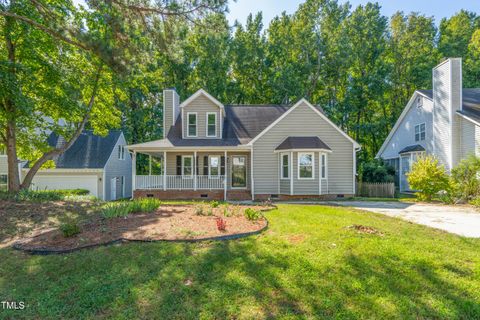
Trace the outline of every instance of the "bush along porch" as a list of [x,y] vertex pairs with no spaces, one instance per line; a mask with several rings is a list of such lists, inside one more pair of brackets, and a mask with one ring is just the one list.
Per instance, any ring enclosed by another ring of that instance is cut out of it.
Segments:
[[[166,89],[164,93],[163,139],[127,146],[132,155],[133,165],[132,183],[135,197],[154,197],[162,199],[262,200],[267,199],[329,198],[355,195],[356,153],[361,146],[329,120],[320,107],[312,105],[304,99],[291,106],[281,105],[224,105],[202,89],[198,91],[180,104],[180,99],[175,89]],[[136,159],[138,154],[148,155],[150,160],[148,174],[136,175]],[[152,173],[152,159],[160,162],[160,172]]]

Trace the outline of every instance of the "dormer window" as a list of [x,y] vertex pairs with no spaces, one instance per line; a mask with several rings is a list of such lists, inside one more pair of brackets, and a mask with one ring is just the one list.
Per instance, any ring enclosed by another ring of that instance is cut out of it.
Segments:
[[206,136],[209,137],[216,137],[216,133],[217,113],[213,112],[209,112],[208,114],[207,112],[207,123],[206,125],[207,129]]
[[118,145],[118,159],[121,160],[125,160],[125,146],[123,145]]
[[187,113],[187,120],[188,118],[187,127],[187,136],[190,137],[197,137],[197,113]]
[[417,96],[416,103],[416,104],[418,108],[422,107],[423,103],[423,99],[420,95],[418,98]]

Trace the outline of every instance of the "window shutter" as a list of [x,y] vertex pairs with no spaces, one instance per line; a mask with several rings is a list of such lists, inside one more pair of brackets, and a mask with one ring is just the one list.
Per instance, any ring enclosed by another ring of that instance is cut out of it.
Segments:
[[208,156],[204,156],[203,171],[203,175],[208,175]]
[[225,157],[223,156],[221,156],[221,175],[225,175]]
[[176,158],[176,169],[177,175],[182,175],[182,159],[180,155],[177,155]]
[[199,156],[196,156],[195,163],[196,171],[195,169],[195,174],[198,175],[199,175],[199,165],[198,160],[199,162]]

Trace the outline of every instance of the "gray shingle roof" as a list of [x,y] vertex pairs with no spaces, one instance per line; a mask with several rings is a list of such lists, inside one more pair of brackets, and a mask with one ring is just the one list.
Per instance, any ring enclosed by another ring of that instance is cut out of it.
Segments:
[[[462,102],[462,110],[456,111],[459,113],[471,118],[476,121],[480,122],[480,88],[464,88],[462,92],[463,101]],[[425,95],[431,99],[433,99],[433,90],[416,90]]]
[[282,150],[303,149],[322,149],[331,150],[329,146],[322,141],[322,140],[315,136],[311,137],[289,137],[284,140],[275,150]]
[[411,152],[425,151],[425,148],[423,146],[416,144],[418,145],[413,145],[405,147],[405,148],[400,151],[399,150],[399,154]]
[[[85,130],[70,148],[57,158],[55,160],[56,168],[85,169],[104,168],[121,134],[121,131],[113,130],[109,132],[107,136],[103,137],[93,134],[93,132],[89,130]],[[64,143],[64,139],[53,133],[48,137],[48,142],[50,146],[56,147]]]

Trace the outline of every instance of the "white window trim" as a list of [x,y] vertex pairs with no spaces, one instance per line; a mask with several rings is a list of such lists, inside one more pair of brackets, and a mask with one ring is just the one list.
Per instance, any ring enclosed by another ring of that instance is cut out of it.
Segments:
[[[221,175],[221,156],[217,155],[209,155],[208,158],[208,177],[211,178],[219,178]],[[213,157],[219,158],[218,159],[218,175],[211,175],[211,160],[209,160]]]
[[[217,112],[207,112],[206,115],[206,130],[205,135],[210,138],[213,137],[217,137]],[[215,131],[214,135],[208,135],[208,125],[209,127],[208,121],[209,115],[214,115],[215,117],[215,121],[214,126],[215,124]]]
[[[414,138],[415,142],[425,141],[426,139],[426,123],[424,122],[422,123],[420,123],[414,126]],[[424,139],[421,138],[421,126],[424,125]],[[419,140],[416,140],[416,130],[417,126],[419,129]]]
[[[192,155],[182,155],[182,167],[181,165],[182,173],[182,177],[189,178],[193,178],[193,172],[194,168],[193,157]],[[185,158],[190,158],[191,160],[191,168],[192,166],[191,174],[189,175],[185,175],[184,171],[185,167],[184,162],[185,164]]]
[[[313,152],[301,152],[297,153],[297,179],[300,180],[314,180],[315,178],[315,153]],[[312,177],[309,178],[305,177],[300,177],[300,160],[302,155],[311,155],[312,157]]]
[[[326,153],[320,153],[320,160],[321,166],[319,171],[320,179],[323,180],[327,180],[328,178],[328,157]],[[323,164],[325,167],[325,177],[322,176],[322,170]],[[325,159],[325,163],[323,163],[323,159]]]
[[229,182],[231,183],[231,189],[234,190],[234,189],[243,190],[248,189],[248,181],[249,183],[247,160],[248,162],[247,156],[245,155],[232,155],[231,158],[231,164],[230,175],[233,171],[233,166],[234,160],[232,159],[236,157],[243,158],[244,158],[245,161],[244,162],[246,177],[245,183],[245,187],[234,187],[233,185],[233,181]]
[[[198,137],[198,113],[196,112],[187,112],[187,127],[186,136],[189,137]],[[195,115],[195,135],[190,135],[190,133],[189,126],[190,128],[189,119],[190,115]]]
[[118,157],[119,160],[125,160],[125,146],[123,145],[118,145],[118,147],[117,152],[121,152],[120,153]]
[[284,170],[283,172],[284,165],[283,160],[285,155],[286,156],[288,157],[288,174],[290,175],[290,169],[291,163],[290,154],[288,153],[280,153],[280,178],[283,180],[289,180],[290,178],[290,176],[287,177],[284,176]]

